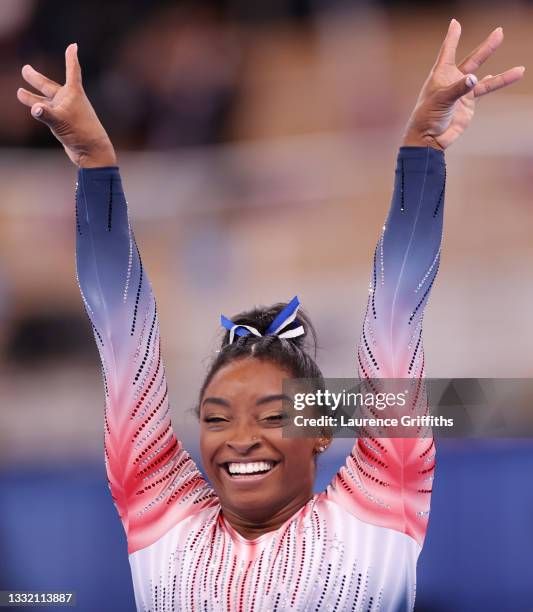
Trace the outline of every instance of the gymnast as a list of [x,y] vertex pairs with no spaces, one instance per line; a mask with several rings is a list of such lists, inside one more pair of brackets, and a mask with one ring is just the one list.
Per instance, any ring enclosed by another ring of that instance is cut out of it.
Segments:
[[[131,227],[114,148],[84,92],[76,43],[66,48],[66,84],[60,85],[25,64],[21,75],[39,94],[20,88],[16,94],[34,117],[49,127],[79,170],[76,194],[77,270],[81,292],[101,357],[105,392],[105,460],[111,493],[126,533],[137,610],[148,611],[212,611],[245,612],[330,610],[395,612],[414,609],[417,563],[427,527],[436,451],[431,437],[397,438],[358,437],[344,464],[323,493],[313,494],[317,456],[326,450],[332,439],[326,430],[309,438],[281,436],[288,419],[283,407],[282,380],[289,378],[322,379],[312,351],[314,328],[297,299],[221,318],[224,334],[219,352],[211,363],[199,393],[200,448],[206,480],[180,442],[171,423],[156,305]],[[357,354],[357,368],[361,379],[400,378],[423,380],[422,317],[439,267],[445,191],[444,151],[460,137],[472,120],[477,98],[518,81],[525,71],[521,66],[478,80],[474,74],[504,39],[499,27],[459,64],[455,58],[461,27],[454,19],[408,121],[398,156],[391,207],[377,244],[371,276],[369,297]]]

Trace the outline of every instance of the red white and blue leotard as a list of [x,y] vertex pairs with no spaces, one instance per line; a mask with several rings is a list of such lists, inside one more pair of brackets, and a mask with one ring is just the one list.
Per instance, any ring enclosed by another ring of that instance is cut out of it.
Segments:
[[[254,540],[246,540],[226,522],[216,495],[176,437],[171,425],[164,368],[162,363],[156,304],[130,226],[118,168],[80,169],[76,201],[77,223],[77,265],[79,282],[101,357],[105,389],[105,458],[111,492],[126,532],[137,608],[144,611],[211,611],[246,612],[331,610],[361,612],[412,610],[414,605],[417,561],[423,542],[428,519],[435,450],[431,438],[358,439],[345,463],[325,491],[313,497],[281,527]],[[421,379],[424,372],[421,333],[423,311],[438,268],[442,231],[445,178],[444,155],[432,148],[400,148],[391,208],[376,249],[369,298],[358,355],[360,376]]]

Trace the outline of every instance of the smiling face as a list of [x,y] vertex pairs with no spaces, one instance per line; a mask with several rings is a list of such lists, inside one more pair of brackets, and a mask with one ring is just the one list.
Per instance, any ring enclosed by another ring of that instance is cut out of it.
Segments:
[[230,363],[222,368],[214,375],[203,394],[200,407],[200,443],[203,466],[226,514],[236,516],[247,522],[268,522],[274,517],[288,518],[312,497],[315,474],[315,452],[322,439],[282,437],[283,426],[287,423],[283,402],[282,381],[292,375],[271,362],[248,357]]

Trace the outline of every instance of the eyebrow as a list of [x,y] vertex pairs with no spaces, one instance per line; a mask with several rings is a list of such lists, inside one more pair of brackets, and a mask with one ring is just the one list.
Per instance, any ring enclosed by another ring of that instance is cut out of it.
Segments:
[[274,401],[284,400],[292,402],[292,400],[285,394],[275,394],[273,395],[268,395],[263,397],[256,401],[256,405],[261,405]]
[[230,407],[230,403],[226,400],[222,398],[216,397],[208,397],[203,400],[202,405],[208,403],[210,403],[227,407]]
[[[256,401],[256,406],[258,406],[275,401],[284,400],[292,402],[291,398],[285,394],[274,394],[262,397]],[[232,407],[229,401],[219,397],[208,397],[203,400],[202,405],[209,403],[221,406],[228,407]]]

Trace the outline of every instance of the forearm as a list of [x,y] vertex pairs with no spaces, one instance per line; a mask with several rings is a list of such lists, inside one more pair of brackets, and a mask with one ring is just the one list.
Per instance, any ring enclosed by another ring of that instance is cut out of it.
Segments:
[[[120,310],[132,310],[127,298],[131,288],[124,283],[133,273],[134,240],[129,227],[127,206],[121,183],[118,167],[103,167],[101,168],[79,169],[76,191],[76,258],[78,278],[83,296],[93,323],[107,334],[109,330],[104,328],[110,325],[109,319]],[[140,259],[135,252],[137,268],[136,273],[140,274]]]
[[421,328],[423,313],[439,267],[443,222],[445,179],[444,154],[432,148],[402,147],[399,152],[395,176],[395,182],[391,206],[376,248],[367,310],[359,352],[359,369],[362,377],[390,378],[411,377],[421,374]]

